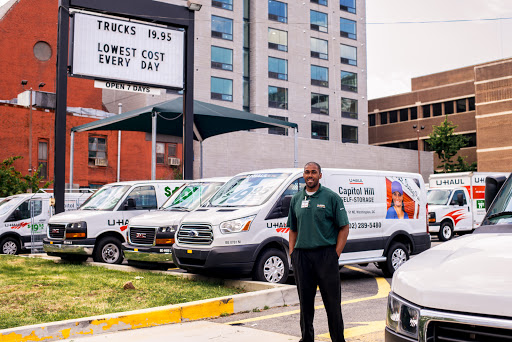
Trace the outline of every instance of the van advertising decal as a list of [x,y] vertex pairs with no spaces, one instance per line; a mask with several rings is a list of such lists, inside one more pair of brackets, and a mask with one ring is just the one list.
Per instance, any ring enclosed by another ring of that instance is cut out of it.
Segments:
[[400,177],[386,177],[386,200],[387,206],[386,219],[417,219],[419,214],[419,201],[420,187],[412,179]]
[[455,227],[457,224],[457,223],[466,218],[466,213],[468,212],[464,209],[460,209],[453,211],[443,216],[443,218],[448,217],[450,217],[453,221]]
[[6,227],[11,229],[12,230],[19,230],[26,227],[27,228],[33,232],[41,232],[44,230],[45,226],[46,225],[42,223],[38,224],[31,224],[27,222],[20,222],[22,223],[11,224],[7,224],[5,225]]

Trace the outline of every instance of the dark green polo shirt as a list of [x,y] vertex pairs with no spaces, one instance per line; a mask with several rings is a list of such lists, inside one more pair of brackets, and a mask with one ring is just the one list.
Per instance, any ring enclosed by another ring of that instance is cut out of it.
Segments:
[[[311,197],[306,194],[305,188],[294,195],[291,201],[287,225],[291,230],[298,232],[295,248],[299,248],[310,249],[325,246],[336,245],[338,234],[341,227],[349,224],[348,217],[342,199],[335,192],[328,188],[321,185],[319,188]],[[303,200],[309,200],[308,206],[303,208]]]

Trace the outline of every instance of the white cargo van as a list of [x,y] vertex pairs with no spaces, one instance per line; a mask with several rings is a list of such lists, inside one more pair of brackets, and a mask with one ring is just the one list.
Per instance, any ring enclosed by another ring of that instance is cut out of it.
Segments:
[[470,341],[481,341],[490,342],[511,340],[512,331],[512,251],[512,179],[501,176],[489,176],[486,181],[485,200],[488,210],[480,226],[473,233],[439,245],[410,260],[394,274],[388,299],[385,335],[385,342]]
[[65,260],[78,261],[84,261],[91,255],[95,261],[118,264],[123,261],[121,245],[125,240],[125,235],[129,220],[133,217],[156,209],[162,205],[169,196],[183,185],[185,181],[161,180],[159,181],[132,181],[107,184],[95,192],[77,211],[61,213],[53,216],[49,221],[49,226],[47,234],[47,238],[43,239],[43,249],[49,255],[58,256]]
[[469,233],[479,226],[486,212],[484,200],[485,186],[485,178],[490,175],[507,177],[508,173],[470,172],[463,172],[461,173],[456,173],[434,174],[429,176],[429,188],[427,198],[429,213],[429,228],[431,234],[437,234],[441,241],[446,241],[452,238],[455,233]]
[[124,256],[130,265],[144,267],[157,267],[164,270],[173,264],[171,247],[175,240],[175,233],[183,217],[196,209],[208,201],[217,191],[220,187],[230,179],[229,177],[217,177],[219,178],[201,179],[188,182],[172,195],[162,206],[159,210],[134,217],[130,221],[127,232],[127,242],[123,244],[123,250]]
[[[173,246],[174,262],[181,268],[198,272],[211,271],[225,271],[252,275],[254,279],[269,282],[286,282],[290,268],[288,241],[289,229],[286,225],[291,197],[304,187],[303,169],[272,169],[239,174],[226,183],[211,199],[208,204],[187,215],[182,221]],[[420,253],[431,246],[428,230],[425,186],[420,174],[363,170],[322,169],[321,184],[337,192],[344,201],[350,223],[350,231],[347,244],[339,260],[339,264],[365,264],[375,261],[386,274],[390,275],[413,254]],[[406,214],[403,219],[386,218],[390,209],[392,184],[398,184],[403,194],[403,203]]]
[[[36,193],[29,193],[10,196],[0,201],[0,254],[19,254],[22,249],[32,250],[33,249],[42,248],[42,241],[46,233],[49,219],[53,214],[53,208],[49,202],[53,197],[53,193],[41,192]],[[93,193],[87,190],[81,193],[65,193],[65,210],[75,210]]]

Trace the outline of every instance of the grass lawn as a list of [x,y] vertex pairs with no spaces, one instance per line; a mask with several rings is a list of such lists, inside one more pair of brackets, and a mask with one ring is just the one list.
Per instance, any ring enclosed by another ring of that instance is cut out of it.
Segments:
[[[42,259],[4,255],[0,255],[0,329],[112,313],[181,303],[236,294],[246,292],[242,289],[228,288],[219,283],[193,281],[163,274],[146,272],[127,272],[111,270],[102,267],[78,264],[64,264]],[[123,285],[130,280],[134,284],[136,290],[124,290]]]

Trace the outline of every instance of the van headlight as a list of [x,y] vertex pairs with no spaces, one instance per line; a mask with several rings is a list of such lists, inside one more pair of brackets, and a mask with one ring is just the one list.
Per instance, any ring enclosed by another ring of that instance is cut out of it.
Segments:
[[386,317],[386,324],[388,328],[398,333],[414,338],[418,338],[418,328],[420,316],[420,312],[419,308],[407,302],[390,292],[388,296],[387,312]]
[[233,233],[245,231],[249,231],[250,227],[251,224],[256,215],[252,215],[254,216],[250,216],[233,220],[222,222],[220,225],[220,229],[221,233],[227,234],[228,233]]
[[175,233],[177,229],[177,225],[172,225],[168,226],[162,226],[158,228],[158,232],[161,233]]

